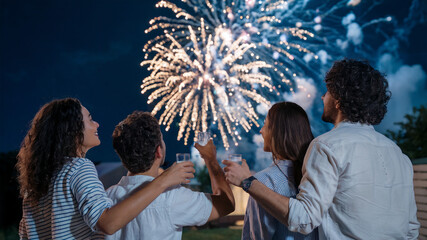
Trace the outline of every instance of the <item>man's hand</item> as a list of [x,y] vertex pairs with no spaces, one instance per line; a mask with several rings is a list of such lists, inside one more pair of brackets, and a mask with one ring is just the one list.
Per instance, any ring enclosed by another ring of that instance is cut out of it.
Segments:
[[240,186],[242,181],[252,175],[247,164],[245,159],[242,159],[242,165],[241,165],[236,162],[231,161],[227,160],[223,160],[222,163],[227,166],[224,168],[226,179],[229,183],[238,186]]
[[185,162],[177,163],[175,162],[174,164],[157,177],[158,181],[161,182],[162,186],[167,187],[165,188],[169,187],[183,183],[187,184],[189,183],[191,178],[195,178],[193,173],[195,172],[194,165],[191,161],[183,161]]
[[208,160],[208,161],[212,160],[216,160],[216,148],[211,138],[205,146],[203,146],[197,143],[195,143],[195,147],[199,152],[201,156],[205,161]]

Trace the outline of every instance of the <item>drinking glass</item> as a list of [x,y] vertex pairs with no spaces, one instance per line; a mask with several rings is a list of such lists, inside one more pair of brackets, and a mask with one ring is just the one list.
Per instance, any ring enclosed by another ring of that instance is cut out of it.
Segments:
[[188,153],[177,153],[176,156],[176,162],[179,163],[185,161],[190,161],[190,154]]
[[210,136],[209,132],[199,132],[198,135],[197,139],[197,143],[203,146],[205,146],[208,142],[210,138]]
[[239,163],[239,165],[242,161],[242,154],[229,154],[228,157],[229,160],[235,162]]

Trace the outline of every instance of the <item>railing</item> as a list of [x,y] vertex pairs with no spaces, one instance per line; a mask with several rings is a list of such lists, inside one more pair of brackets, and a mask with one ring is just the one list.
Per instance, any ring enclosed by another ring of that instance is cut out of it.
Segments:
[[427,239],[427,158],[420,158],[422,159],[417,159],[413,161],[414,167],[413,165],[414,173],[414,186],[415,198],[417,206],[417,218],[421,225],[420,230],[420,234],[419,239]]

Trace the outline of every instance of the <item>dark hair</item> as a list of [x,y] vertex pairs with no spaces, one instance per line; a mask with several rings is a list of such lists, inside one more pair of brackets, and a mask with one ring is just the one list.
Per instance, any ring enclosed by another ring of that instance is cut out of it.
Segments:
[[345,118],[351,122],[357,122],[375,125],[380,123],[387,111],[387,104],[390,98],[391,94],[388,88],[388,83],[384,75],[369,65],[368,62],[364,62],[351,59],[344,59],[340,61],[336,61],[332,67],[326,75],[325,80],[327,88],[331,95],[338,100],[339,106]]
[[113,146],[120,158],[124,166],[132,173],[140,173],[149,170],[153,165],[157,146],[161,145],[162,138],[160,128],[157,119],[153,117],[150,113],[138,111],[135,111],[129,115],[115,127],[113,134]]
[[295,182],[298,186],[302,176],[302,165],[305,154],[309,145],[313,138],[308,118],[306,112],[298,105],[292,102],[281,102],[273,105],[270,109],[267,116],[269,122],[268,127],[271,137],[271,148],[274,161],[279,157],[294,161],[294,170]]
[[55,176],[56,172],[62,169],[63,165],[71,159],[68,158],[78,156],[84,139],[84,127],[81,104],[78,99],[67,98],[66,99],[54,100],[44,105],[37,113],[31,123],[30,129],[24,139],[21,146],[18,156],[17,168],[19,173],[18,179],[20,186],[20,193],[23,198],[29,201],[30,204],[37,204],[40,198],[47,194],[50,184]]

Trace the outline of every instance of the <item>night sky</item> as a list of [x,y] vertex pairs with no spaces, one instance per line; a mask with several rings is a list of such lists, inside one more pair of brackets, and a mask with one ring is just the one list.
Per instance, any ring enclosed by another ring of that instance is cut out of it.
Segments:
[[[100,124],[99,133],[102,144],[88,152],[88,158],[96,162],[103,161],[119,161],[112,147],[111,135],[115,125],[134,110],[151,111],[152,106],[146,106],[147,95],[140,95],[140,82],[149,73],[139,65],[143,58],[142,47],[152,37],[143,33],[148,26],[149,20],[156,16],[165,15],[166,10],[154,8],[156,1],[151,0],[107,1],[92,0],[78,1],[0,0],[0,145],[0,153],[19,149],[20,144],[28,129],[31,120],[42,105],[54,99],[69,97],[77,97],[91,113],[94,119]],[[423,70],[427,71],[426,23],[414,28],[407,43],[402,45],[401,56],[405,64],[411,65],[419,64]],[[176,128],[172,128],[165,136],[168,159],[173,160],[175,152],[189,152],[189,147],[176,140]],[[422,83],[414,86],[422,90],[410,104],[416,106],[427,103],[425,77]]]

